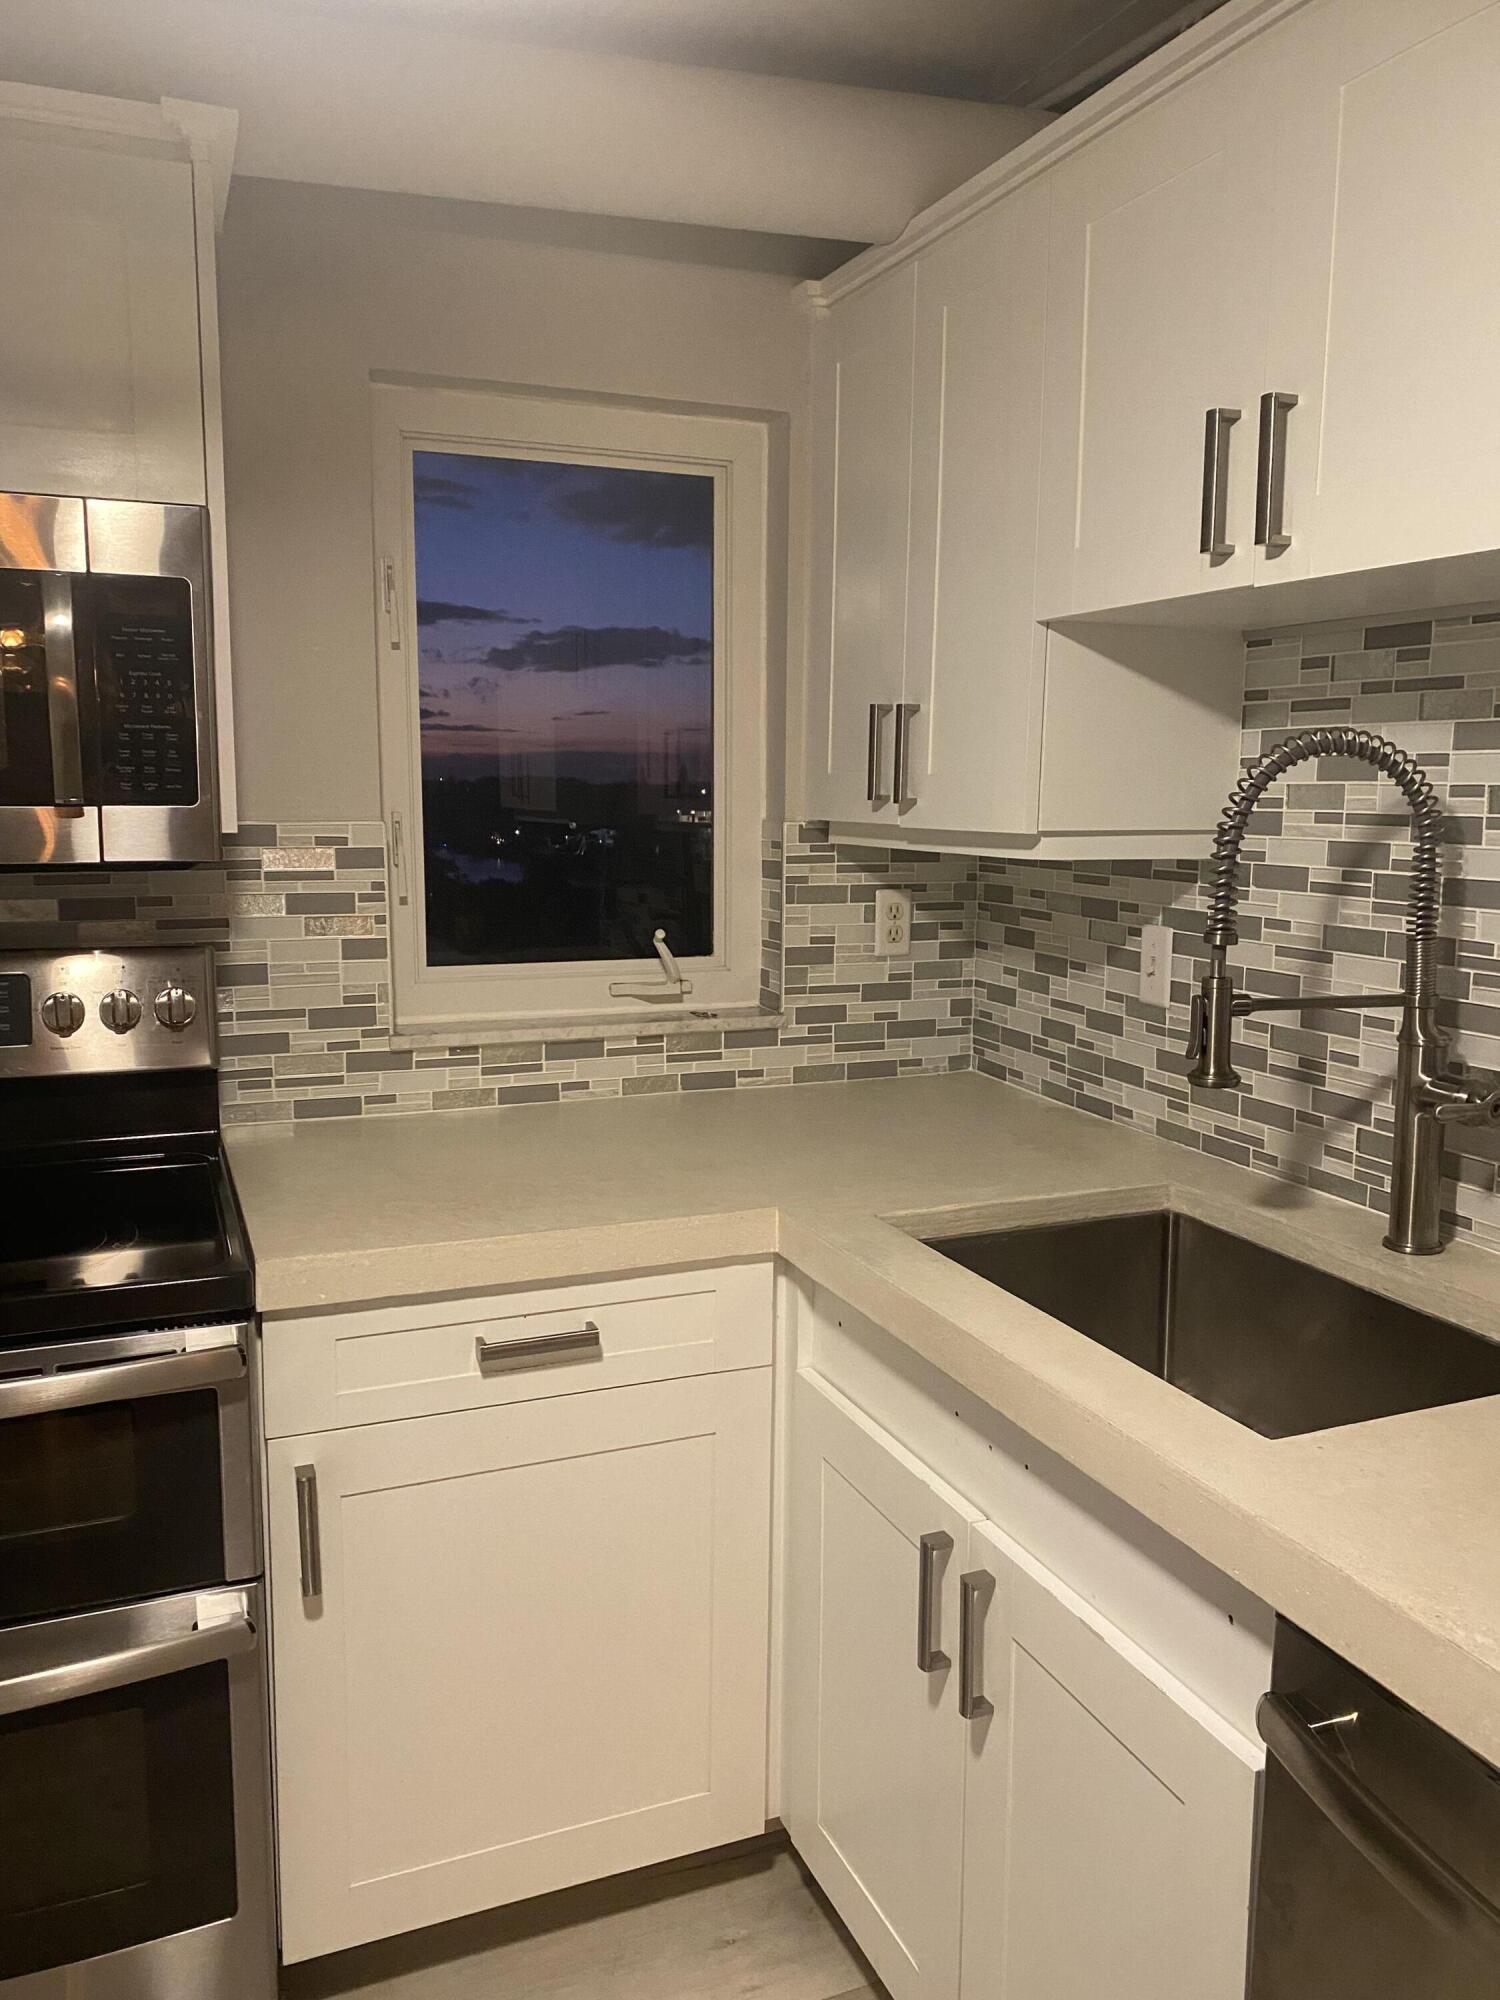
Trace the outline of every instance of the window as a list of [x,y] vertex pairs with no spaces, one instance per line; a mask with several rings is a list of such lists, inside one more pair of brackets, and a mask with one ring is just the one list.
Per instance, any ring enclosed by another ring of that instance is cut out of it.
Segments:
[[392,845],[392,943],[397,1029],[450,1028],[511,1019],[657,1015],[755,1003],[759,973],[759,853],[763,784],[766,465],[764,429],[756,423],[517,394],[377,386],[376,505],[383,630],[381,692],[383,787]]

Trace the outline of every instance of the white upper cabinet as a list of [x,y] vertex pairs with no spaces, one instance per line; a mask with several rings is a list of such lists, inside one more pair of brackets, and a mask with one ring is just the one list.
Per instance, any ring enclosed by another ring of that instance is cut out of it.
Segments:
[[1037,463],[1040,445],[1048,190],[1035,185],[951,234],[917,259],[911,525],[903,701],[912,708],[901,812],[926,828],[1035,827],[1043,644],[1034,616]]
[[865,289],[817,327],[814,364],[817,433],[815,446],[819,555],[814,570],[814,664],[809,707],[809,781],[817,812],[834,819],[873,815],[894,819],[891,786],[896,707],[903,699],[911,456],[914,266],[906,265]]
[[[1218,590],[1251,581],[1255,564],[1256,413],[1264,362],[1267,284],[1260,248],[1265,229],[1262,51],[1254,44],[1116,126],[1054,170],[1047,304],[1046,423],[1037,612],[1044,619]],[[1207,421],[1219,411],[1224,442],[1212,455],[1222,492],[1208,501],[1212,548],[1203,549]]]
[[1288,421],[1287,504],[1291,545],[1267,574],[1324,577],[1500,550],[1500,117],[1500,6],[1493,0],[1328,0],[1292,17],[1267,40],[1277,57],[1278,143],[1265,159],[1262,185],[1272,224],[1266,291],[1272,305],[1266,384],[1300,398]]
[[[1500,67],[1500,5],[1469,0],[1315,0],[1278,17],[1234,51],[1130,114],[1055,168],[1038,615],[1056,619],[1240,592],[1230,607],[1239,624],[1487,595],[1500,579],[1500,229],[1493,194],[1500,181],[1500,125],[1493,94]],[[1309,589],[1251,613],[1243,589],[1306,584]],[[1205,433],[1213,409],[1238,410],[1217,453]],[[1229,34],[1241,9],[1229,8],[1203,31]],[[1380,571],[1405,570],[1382,591]]]
[[6,120],[0,106],[0,268],[22,287],[0,318],[0,488],[204,505],[207,496],[193,166],[188,160],[113,149],[71,134]]

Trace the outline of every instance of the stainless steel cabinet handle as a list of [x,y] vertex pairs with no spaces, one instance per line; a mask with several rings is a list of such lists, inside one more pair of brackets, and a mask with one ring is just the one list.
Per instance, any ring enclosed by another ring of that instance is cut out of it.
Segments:
[[53,804],[75,816],[85,807],[72,579],[64,574],[45,575],[41,584],[44,619],[44,645],[50,742],[53,768]]
[[993,1704],[982,1692],[982,1638],[985,1615],[995,1588],[995,1578],[985,1570],[975,1570],[960,1576],[960,1658],[958,1703],[960,1716],[966,1720],[982,1719],[993,1715]]
[[305,1600],[314,1600],[322,1596],[321,1554],[315,1465],[296,1466],[294,1474],[296,1493],[301,1593]]
[[476,1361],[481,1374],[516,1370],[545,1364],[561,1359],[602,1359],[602,1339],[597,1325],[590,1320],[577,1329],[504,1340],[486,1340],[482,1335],[475,1340]]
[[916,802],[909,790],[911,723],[920,710],[920,704],[902,703],[895,707],[895,737],[893,767],[892,801],[899,808]]
[[1200,547],[1200,552],[1219,562],[1234,556],[1236,544],[1227,539],[1227,521],[1231,431],[1243,414],[1239,409],[1219,407],[1206,411]]
[[104,1363],[67,1372],[30,1376],[15,1380],[0,1379],[0,1420],[169,1394],[241,1380],[246,1374],[246,1357],[238,1345]]
[[234,1657],[252,1649],[256,1643],[256,1628],[242,1613],[193,1631],[85,1660],[69,1662],[0,1681],[0,1716],[17,1714],[187,1670],[195,1666]]
[[953,1538],[943,1530],[922,1534],[919,1543],[919,1568],[916,1657],[919,1671],[929,1674],[948,1668],[952,1662],[936,1645],[933,1637],[937,1621],[938,1557],[947,1555],[953,1549]]
[[884,803],[888,795],[880,790],[880,770],[883,759],[882,752],[884,719],[892,713],[892,704],[870,703],[869,708],[867,755],[867,800],[873,804]]
[[1261,397],[1255,542],[1270,554],[1280,553],[1291,545],[1291,536],[1284,531],[1287,425],[1288,413],[1299,404],[1298,396],[1289,392],[1270,391]]
[[1332,1731],[1281,1693],[1268,1693],[1257,1704],[1257,1727],[1271,1754],[1325,1817],[1413,1907],[1444,1933],[1465,1939],[1493,1954],[1500,1937],[1500,1907],[1458,1873],[1373,1792],[1347,1760],[1328,1744]]

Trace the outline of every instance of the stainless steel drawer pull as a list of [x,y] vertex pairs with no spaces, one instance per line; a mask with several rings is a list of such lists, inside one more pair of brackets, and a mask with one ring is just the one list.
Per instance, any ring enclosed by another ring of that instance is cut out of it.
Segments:
[[25,1672],[13,1678],[0,1669],[0,1717],[20,1714],[189,1670],[197,1665],[235,1658],[255,1648],[257,1629],[243,1613],[195,1631],[182,1633],[86,1659],[70,1661]]
[[909,789],[911,728],[913,720],[920,711],[920,704],[904,703],[897,705],[895,711],[895,745],[894,749],[892,801],[898,809],[916,803]]
[[95,1366],[0,1381],[0,1419],[39,1414],[135,1400],[242,1382],[247,1372],[244,1352],[235,1345],[109,1361]]
[[921,1672],[929,1674],[948,1668],[951,1664],[949,1657],[937,1647],[934,1637],[937,1621],[938,1558],[947,1556],[953,1548],[953,1537],[942,1530],[922,1534],[919,1544],[919,1577],[917,1619],[917,1666]]
[[960,1576],[960,1664],[958,1704],[961,1717],[967,1720],[983,1719],[993,1715],[993,1704],[982,1692],[982,1643],[985,1615],[995,1588],[995,1579],[990,1573],[978,1569]]
[[321,1555],[316,1477],[316,1467],[309,1464],[296,1467],[295,1472],[301,1593],[305,1601],[319,1599],[322,1593]]
[[1287,426],[1288,413],[1298,405],[1299,399],[1295,393],[1272,391],[1261,397],[1255,542],[1273,556],[1290,547],[1292,537],[1284,530]]
[[892,713],[892,704],[870,703],[869,710],[867,752],[867,800],[874,805],[884,803],[889,795],[880,790],[880,773],[883,760],[884,719]]
[[568,1359],[585,1360],[602,1358],[602,1339],[597,1324],[586,1320],[579,1329],[501,1340],[487,1340],[481,1336],[475,1340],[476,1361],[481,1374],[518,1370]]
[[1234,556],[1236,544],[1227,539],[1227,524],[1231,431],[1243,414],[1239,409],[1219,407],[1206,411],[1200,546],[1200,552],[1217,562]]

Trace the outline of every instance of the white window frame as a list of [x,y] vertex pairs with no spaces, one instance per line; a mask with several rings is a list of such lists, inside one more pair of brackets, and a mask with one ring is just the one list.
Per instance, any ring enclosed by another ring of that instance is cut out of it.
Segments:
[[[398,1032],[458,1031],[517,1022],[661,1020],[756,1005],[761,949],[760,852],[765,790],[767,503],[767,435],[759,422],[538,392],[460,388],[425,388],[379,382],[374,387],[375,435],[374,496],[382,794],[391,862],[391,936],[394,1022]],[[714,952],[677,958],[691,994],[661,1001],[611,996],[611,982],[667,986],[658,958],[463,967],[428,967],[426,959],[412,454],[417,451],[518,456],[708,474],[715,480],[714,613]]]

